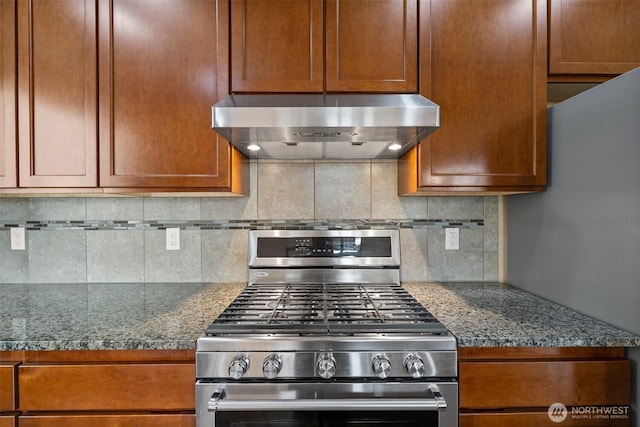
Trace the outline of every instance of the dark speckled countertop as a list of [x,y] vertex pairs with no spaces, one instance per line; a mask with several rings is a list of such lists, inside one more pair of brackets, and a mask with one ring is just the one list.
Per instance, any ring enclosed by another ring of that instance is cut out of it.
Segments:
[[[196,340],[204,330],[243,289],[245,283],[213,284],[168,283],[164,284],[0,284],[0,350],[194,349]],[[612,346],[631,347],[640,346],[640,337],[507,285],[492,283],[405,283],[404,287],[452,331],[461,346],[473,347],[528,346]]]
[[0,285],[0,350],[63,350],[194,349],[196,340],[206,328],[241,291],[245,283],[224,284],[160,283],[144,284],[109,283],[105,284],[33,284]]
[[640,336],[633,334],[506,284],[493,283],[405,283],[404,287],[447,327],[457,337],[459,347],[640,347]]

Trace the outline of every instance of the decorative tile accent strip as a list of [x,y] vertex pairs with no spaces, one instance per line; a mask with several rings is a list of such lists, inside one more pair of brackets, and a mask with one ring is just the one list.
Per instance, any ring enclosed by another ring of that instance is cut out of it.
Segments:
[[467,229],[472,228],[479,228],[484,226],[484,220],[480,219],[463,220],[457,219],[403,219],[401,220],[221,220],[207,220],[185,221],[172,220],[160,221],[35,221],[0,223],[0,230],[6,230],[16,227],[23,227],[30,231],[75,230],[161,230],[171,227],[179,228],[185,230],[260,230],[273,229],[296,230],[359,229],[394,229],[403,228],[407,229],[442,228],[454,227]]

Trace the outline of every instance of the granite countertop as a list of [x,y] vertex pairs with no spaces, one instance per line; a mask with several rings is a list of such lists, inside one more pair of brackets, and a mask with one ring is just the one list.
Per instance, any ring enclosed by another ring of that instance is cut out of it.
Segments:
[[405,283],[404,287],[417,299],[455,335],[460,347],[640,347],[640,336],[628,332],[506,284],[494,283]]
[[[196,340],[206,328],[244,288],[245,283],[212,284],[170,283],[124,284],[0,284],[0,350],[31,350],[194,349]],[[405,288],[450,329],[457,339],[459,346],[473,347],[522,346],[640,346],[640,337],[601,322],[507,285],[492,283],[404,283]]]
[[63,350],[194,349],[196,340],[209,325],[244,288],[245,283],[217,284],[169,283],[133,284],[109,283],[103,284],[32,284],[0,285],[0,350]]

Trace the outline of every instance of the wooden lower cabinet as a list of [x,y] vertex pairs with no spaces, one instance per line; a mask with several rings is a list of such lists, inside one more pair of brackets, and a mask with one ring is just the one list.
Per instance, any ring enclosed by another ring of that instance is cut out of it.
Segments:
[[461,413],[459,417],[459,427],[542,427],[546,426],[579,427],[629,427],[629,419],[605,420],[603,425],[603,419],[572,419],[570,414],[562,423],[557,423],[550,420],[546,411],[538,412],[530,411],[532,412],[494,413],[485,413],[481,414],[473,413]]
[[16,410],[16,389],[15,384],[17,363],[8,363],[2,362],[0,365],[0,412]]
[[[631,398],[631,364],[624,356],[624,348],[507,348],[499,349],[465,348],[459,350],[459,385],[460,427],[547,426],[560,425],[549,418],[548,411],[551,405],[559,403],[567,408],[566,418],[561,425],[566,426],[630,426],[628,408]],[[595,407],[614,409],[615,416],[590,413]]]
[[20,417],[19,423],[19,427],[56,427],[60,426],[71,427],[112,427],[119,426],[152,427],[195,427],[195,416],[192,414],[149,414],[127,415],[107,415],[99,414],[97,415],[88,415],[62,416],[52,415],[30,416]]
[[129,410],[135,411],[146,410],[172,411],[194,409],[195,395],[195,368],[193,364],[128,364],[32,365],[20,365],[19,371],[20,409],[24,411]]
[[13,427],[17,426],[16,421],[16,417],[12,415],[4,415],[0,416],[0,427]]
[[[191,350],[150,351],[144,350],[114,351],[62,351],[22,352],[19,357],[13,352],[0,352],[0,376],[2,387],[2,411],[14,411],[0,414],[0,427],[18,425],[22,427],[58,426],[73,427],[114,427],[129,426],[144,427],[195,426],[195,352]],[[17,390],[17,408],[5,401],[5,390]],[[17,380],[13,388],[9,388],[9,377]]]

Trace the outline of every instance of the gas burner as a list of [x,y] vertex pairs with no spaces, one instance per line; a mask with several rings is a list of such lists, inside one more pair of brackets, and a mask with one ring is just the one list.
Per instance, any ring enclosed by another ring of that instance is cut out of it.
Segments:
[[[249,284],[240,296],[211,325],[206,332],[210,336],[243,333],[241,326],[246,325],[246,333],[313,335],[313,334],[330,335],[334,333],[355,335],[373,333],[397,334],[409,332],[435,335],[447,333],[446,329],[425,309],[398,284],[346,284],[331,283],[310,285],[298,284],[272,284],[265,288],[259,284]],[[310,294],[303,291],[308,286],[316,292]],[[314,325],[320,328],[310,329],[308,325]],[[297,321],[300,327],[294,328]],[[255,306],[261,307],[253,312]],[[283,330],[282,325],[288,325]]]

